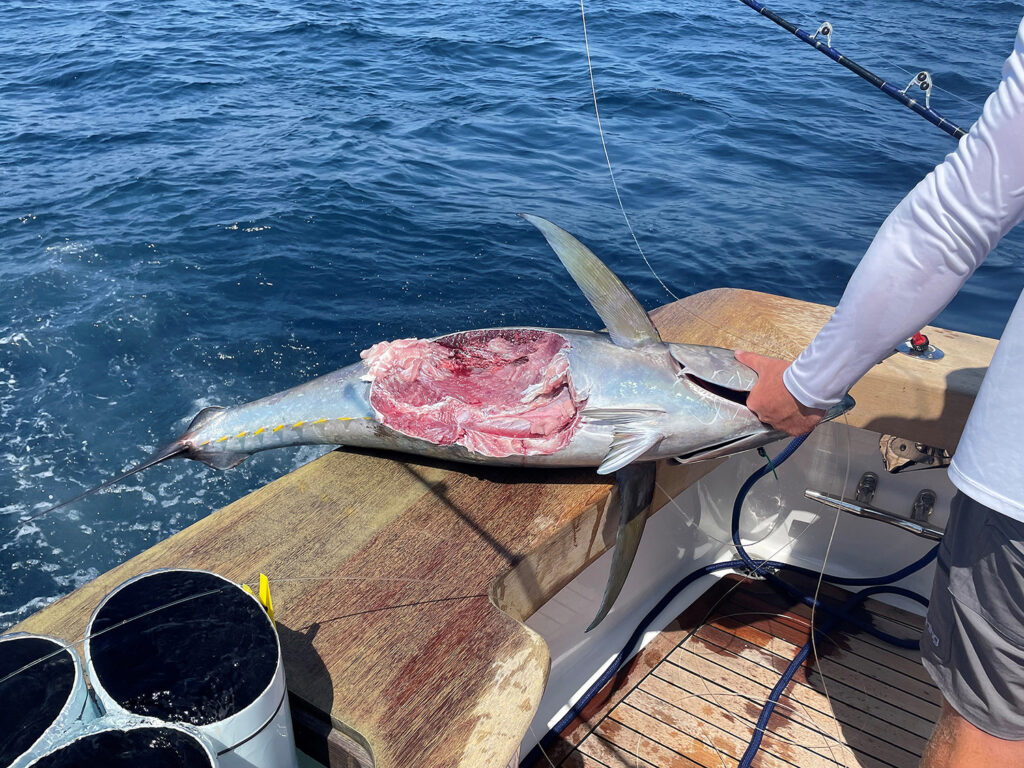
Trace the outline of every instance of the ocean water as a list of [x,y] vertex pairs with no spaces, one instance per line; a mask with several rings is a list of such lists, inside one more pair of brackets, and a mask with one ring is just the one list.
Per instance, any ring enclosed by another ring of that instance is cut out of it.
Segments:
[[[671,299],[637,253],[615,198],[594,116],[579,5],[572,1],[327,2],[59,0],[41,5],[13,0],[4,7],[0,67],[0,471],[0,628],[10,625],[101,572],[322,452],[317,448],[261,454],[225,474],[191,462],[166,463],[104,494],[30,524],[19,520],[125,469],[180,430],[200,407],[251,400],[354,361],[359,351],[382,339],[497,325],[532,324],[592,328],[600,323],[539,236],[515,211],[537,212],[573,231],[610,264],[648,308]],[[587,2],[587,23],[603,127],[623,204],[656,275],[677,295],[733,285],[833,304],[880,222],[901,197],[955,145],[950,138],[735,0]],[[782,0],[770,7],[808,30],[832,20],[837,49],[900,85],[924,67],[935,76],[934,106],[965,128],[974,122],[1010,48],[1024,3],[1007,1],[857,0],[840,3]],[[938,321],[948,327],[997,336],[1024,281],[1020,232],[1011,234]]]

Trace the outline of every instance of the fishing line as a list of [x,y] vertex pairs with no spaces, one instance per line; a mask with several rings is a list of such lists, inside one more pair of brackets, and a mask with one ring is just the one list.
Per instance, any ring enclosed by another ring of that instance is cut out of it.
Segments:
[[[837,738],[841,743],[841,730],[828,689],[826,678],[819,655],[816,638],[817,634],[815,624],[816,610],[835,536],[837,530],[840,512],[836,509],[832,527],[827,544],[811,605],[810,627],[809,631],[813,658],[821,679],[823,691],[825,695],[836,731]],[[845,427],[842,432],[846,439],[846,468],[839,498],[845,498],[850,476],[852,447],[849,433],[850,427],[845,412],[843,418]]]
[[541,754],[552,768],[558,768],[541,745],[541,739],[537,737],[536,730],[535,732],[532,723],[528,726],[531,734],[536,742]]
[[[234,585],[226,585],[215,589],[209,589],[197,594],[185,596],[168,602],[142,612],[103,629],[87,635],[67,644],[73,647],[83,646],[86,641],[103,635],[109,632],[122,627],[130,623],[163,610],[201,598],[227,591],[235,588]],[[12,672],[0,679],[0,686],[17,675],[64,652],[62,648],[33,661]]]
[[[855,618],[853,612],[871,595],[883,592],[898,594],[926,605],[928,600],[904,588],[893,586],[896,582],[930,564],[938,552],[937,546],[915,562],[885,576],[865,578],[855,578],[831,576],[827,578],[833,584],[858,585],[868,587],[850,596],[838,607],[821,606],[830,614],[826,630],[820,630],[824,636],[845,621],[901,647],[917,646],[917,642],[895,636],[877,629],[868,622]],[[811,640],[807,641],[787,668],[771,692],[757,721],[767,725],[780,698],[811,651]],[[736,551],[748,568],[755,564],[742,545],[738,527],[742,505],[748,492],[767,472],[770,467],[766,465],[753,473],[742,486],[733,507],[732,533]],[[813,599],[771,572],[766,578],[772,583],[806,604]],[[762,735],[756,732],[740,762],[739,768],[749,768],[762,743]],[[792,441],[778,457],[777,463],[782,465],[805,439],[801,437]],[[788,569],[806,575],[813,573],[812,569],[780,563],[778,569]]]
[[[968,99],[938,85],[933,83],[932,88],[948,95],[975,109],[980,113],[984,108]],[[912,76],[917,74],[885,58],[881,58],[882,63],[886,64],[902,71],[906,74]]]
[[585,13],[584,0],[580,0],[580,8],[588,72],[591,88],[595,116],[604,157],[618,205],[636,247],[649,271],[669,296],[677,302],[676,307],[715,330],[741,342],[743,346],[756,347],[761,350],[771,350],[777,357],[788,359],[794,356],[789,350],[784,350],[776,344],[762,340],[756,341],[746,338],[731,330],[716,324],[685,306],[678,303],[680,299],[665,283],[658,274],[648,259],[639,242],[624,206],[613,169],[600,116]]
[[[821,567],[818,573],[818,579],[811,606],[811,617],[808,625],[812,650],[816,664],[822,677],[822,683],[826,699],[830,711],[826,714],[831,717],[837,735],[834,737],[818,729],[819,733],[827,739],[833,738],[842,745],[841,730],[825,682],[825,677],[821,669],[816,643],[815,612],[824,578],[830,552],[838,521],[838,509]],[[849,437],[849,424],[844,413],[845,428],[842,433],[846,438],[846,468],[843,478],[841,496],[845,496],[850,474],[852,448]],[[781,548],[769,556],[768,560],[773,560]],[[772,469],[774,475],[774,464],[768,459],[768,465]],[[801,536],[813,527],[808,525],[801,534]],[[779,456],[783,462],[788,456],[784,453]],[[795,543],[799,537],[795,537],[787,543]],[[776,473],[776,484],[780,483]],[[832,430],[833,440],[835,440],[834,430]]]
[[[778,702],[778,709],[789,710],[789,719],[810,731],[816,732],[824,737],[822,746],[807,745],[776,731],[771,731],[765,727],[759,727],[757,723],[745,718],[752,726],[752,730],[763,735],[769,735],[781,742],[813,752],[820,753],[835,748],[827,741],[831,738],[821,732],[819,727],[809,714],[811,710],[823,715],[827,714],[795,700],[793,704]],[[737,697],[759,706],[764,704],[763,700],[749,694],[736,691],[708,691],[704,693],[688,693],[673,701],[683,702],[694,697],[716,707],[718,703],[710,700],[719,697]],[[710,657],[694,653],[700,658],[715,663]],[[840,748],[850,749],[848,745],[837,742]],[[716,725],[719,730],[725,730]],[[727,735],[739,738],[732,734]],[[833,758],[833,762],[839,762]]]
[[[833,725],[838,725],[831,701],[826,693],[827,710],[817,709],[790,696],[794,706],[789,707],[795,710],[797,704],[802,709],[808,724],[804,726],[821,736],[823,740],[821,747],[798,742],[778,732],[773,733],[774,737],[813,751],[828,751],[833,761],[839,763],[835,756],[836,745],[842,750],[850,748],[841,740],[841,735],[833,736],[823,731],[821,726],[807,713],[812,710],[831,720]],[[810,629],[812,624],[798,615],[764,611],[743,611],[716,616],[716,620],[739,617],[758,616],[780,619]],[[746,658],[724,646],[722,649],[741,659]],[[780,701],[779,706],[789,706]],[[762,707],[765,701],[757,701]],[[775,655],[784,658],[780,653]]]
[[[845,56],[831,46],[830,40],[831,30],[827,33],[823,32],[825,25],[812,35],[801,29],[772,11],[756,0],[739,0],[745,5],[756,11],[790,33],[870,83],[892,98],[956,139],[959,139],[967,133],[928,105],[923,105],[874,73]],[[818,39],[818,34],[826,34],[829,39],[828,43]]]
[[420,583],[446,586],[451,587],[451,582],[447,581],[423,579],[408,577],[349,576],[294,576],[290,577],[271,577],[270,581],[275,584],[297,581],[372,581]]
[[[181,597],[153,607],[95,632],[84,635],[80,638],[66,644],[72,647],[84,647],[85,642],[121,628],[133,622],[188,602],[237,589],[242,585],[253,586],[244,581],[237,585],[231,583],[224,586],[205,590],[195,594]],[[417,582],[450,586],[449,582],[433,581],[420,579],[383,577],[291,577],[271,579],[273,583],[288,581],[349,581],[364,580],[400,582]],[[65,649],[61,648],[32,661],[0,678],[0,686],[20,674],[63,653]],[[430,600],[384,606],[372,610],[379,611],[411,607],[427,602],[437,602]],[[462,595],[443,599],[447,600],[466,599],[480,599],[490,597],[485,593],[470,595]]]
[[643,260],[652,274],[657,280],[661,286],[674,300],[678,301],[679,297],[671,291],[658,275],[648,260],[632,227],[621,197],[612,166],[606,142],[599,110],[585,15],[584,0],[580,0],[580,8],[588,70],[592,93],[595,114],[601,143],[608,170],[617,201],[630,234]]
[[[648,259],[639,242],[624,206],[616,180],[608,149],[600,115],[586,21],[584,0],[580,0],[580,9],[588,71],[597,126],[604,157],[618,205],[634,243],[646,266],[667,294],[677,303],[680,299],[664,282]],[[753,344],[753,342],[727,329],[715,324],[684,306],[678,306],[693,317],[747,345]],[[772,345],[768,345],[778,354],[788,355]]]

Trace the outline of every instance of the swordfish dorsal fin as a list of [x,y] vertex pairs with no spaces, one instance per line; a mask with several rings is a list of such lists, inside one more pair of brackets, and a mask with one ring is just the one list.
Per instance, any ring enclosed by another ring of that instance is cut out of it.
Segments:
[[663,342],[642,306],[616,275],[591,251],[570,233],[543,218],[520,212],[521,217],[539,229],[606,326],[612,341],[620,347],[633,348]]

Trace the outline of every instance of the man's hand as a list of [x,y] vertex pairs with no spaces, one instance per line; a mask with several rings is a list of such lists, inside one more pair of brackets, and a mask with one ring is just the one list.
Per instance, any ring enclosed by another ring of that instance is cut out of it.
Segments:
[[766,357],[750,352],[737,350],[735,354],[736,359],[754,370],[758,375],[758,380],[747,399],[747,406],[762,422],[795,436],[810,432],[821,420],[826,411],[806,407],[794,398],[783,382],[783,373],[791,364],[783,360]]

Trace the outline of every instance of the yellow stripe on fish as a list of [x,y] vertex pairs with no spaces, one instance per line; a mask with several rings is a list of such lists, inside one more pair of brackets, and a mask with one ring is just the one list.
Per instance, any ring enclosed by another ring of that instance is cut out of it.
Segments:
[[[200,447],[206,446],[212,443],[221,443],[233,439],[240,439],[250,434],[248,431],[243,431],[235,435],[229,435],[223,436],[215,440],[208,440],[200,444]],[[304,426],[307,422],[301,420],[293,424],[289,425],[284,424],[273,427],[271,431],[276,432],[288,427],[297,428]],[[325,418],[321,418],[307,423],[311,426],[328,422],[331,419]],[[256,436],[266,431],[269,427],[261,427],[251,432],[252,436]],[[335,417],[339,421],[351,421],[356,417]],[[365,416],[361,419],[368,420],[373,420],[373,416]]]

